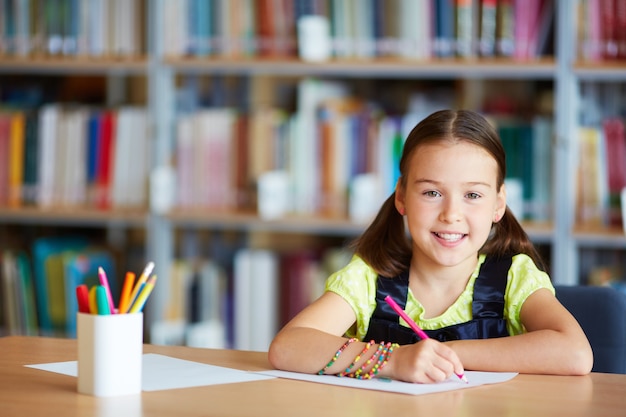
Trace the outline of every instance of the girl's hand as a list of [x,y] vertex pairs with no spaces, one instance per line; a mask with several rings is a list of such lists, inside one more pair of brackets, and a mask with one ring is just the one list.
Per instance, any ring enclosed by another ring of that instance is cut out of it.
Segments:
[[419,383],[431,383],[443,381],[456,374],[460,375],[464,373],[463,365],[457,355],[451,348],[440,342],[433,339],[426,339],[413,344],[400,346],[394,350],[393,354],[386,368],[389,377],[403,381]]

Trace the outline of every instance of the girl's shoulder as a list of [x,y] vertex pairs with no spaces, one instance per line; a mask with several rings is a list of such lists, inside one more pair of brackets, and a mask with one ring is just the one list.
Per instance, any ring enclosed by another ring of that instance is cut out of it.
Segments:
[[357,255],[353,255],[348,264],[343,267],[332,274],[331,276],[341,277],[345,278],[356,277],[360,277],[361,279],[365,276],[366,277],[377,277],[377,274],[375,270],[365,262],[362,258]]

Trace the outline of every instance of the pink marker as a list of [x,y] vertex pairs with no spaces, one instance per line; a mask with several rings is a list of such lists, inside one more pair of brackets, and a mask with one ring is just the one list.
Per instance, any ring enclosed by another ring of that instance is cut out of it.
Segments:
[[112,295],[111,292],[107,277],[102,267],[98,267],[98,275],[100,283],[105,289],[106,291],[106,295],[109,306],[110,314],[114,314],[116,313]]
[[[392,298],[388,295],[384,299],[392,308],[410,327],[421,339],[429,339],[429,336],[408,316]],[[456,374],[460,379],[466,383],[468,383],[468,381],[464,374]]]

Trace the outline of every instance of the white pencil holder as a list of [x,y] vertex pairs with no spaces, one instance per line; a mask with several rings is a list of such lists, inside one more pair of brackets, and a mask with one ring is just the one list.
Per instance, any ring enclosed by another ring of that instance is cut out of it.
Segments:
[[141,393],[142,379],[143,327],[143,313],[104,315],[77,313],[78,365],[78,392],[99,397],[105,397],[137,394]]

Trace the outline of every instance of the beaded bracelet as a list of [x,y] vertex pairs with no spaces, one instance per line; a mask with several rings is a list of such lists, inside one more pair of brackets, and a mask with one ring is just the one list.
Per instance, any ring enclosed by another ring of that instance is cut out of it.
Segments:
[[343,377],[344,376],[348,376],[352,373],[352,368],[358,363],[361,358],[361,356],[365,354],[371,347],[375,342],[374,340],[370,340],[366,345],[361,353],[360,353],[355,357],[353,361],[344,371],[337,374],[337,376]]
[[400,345],[396,343],[388,344],[385,348],[384,354],[380,357],[378,362],[374,366],[368,373],[363,375],[363,379],[371,379],[376,376],[379,371],[387,364],[390,357],[394,349]]
[[[345,374],[345,376],[352,377],[358,379],[371,379],[376,376],[381,369],[386,365],[394,349],[400,345],[392,342],[387,343],[381,342],[377,350],[368,360],[364,365],[354,372]],[[376,362],[369,372],[363,373],[364,371],[374,360]]]
[[345,349],[352,343],[358,340],[357,338],[350,338],[340,347],[325,367],[318,371],[318,375],[323,375],[325,372],[327,370],[336,362],[338,358]]
[[364,370],[365,371],[373,361],[377,360],[380,356],[384,354],[384,343],[380,343],[378,346],[377,350],[373,353],[361,367],[354,372],[346,376],[353,377],[359,379]]

